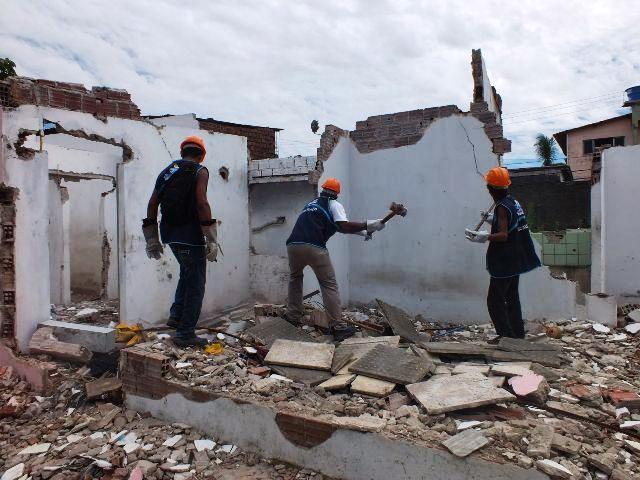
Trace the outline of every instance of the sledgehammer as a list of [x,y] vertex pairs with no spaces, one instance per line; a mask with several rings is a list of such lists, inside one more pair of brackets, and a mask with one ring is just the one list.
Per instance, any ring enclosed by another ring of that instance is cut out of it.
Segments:
[[[390,212],[382,219],[382,223],[385,224],[392,218],[397,215],[404,217],[407,215],[408,211],[406,207],[402,204],[396,203],[397,202],[392,202],[389,208]],[[370,240],[372,237],[372,233],[370,234],[368,233],[364,240]]]

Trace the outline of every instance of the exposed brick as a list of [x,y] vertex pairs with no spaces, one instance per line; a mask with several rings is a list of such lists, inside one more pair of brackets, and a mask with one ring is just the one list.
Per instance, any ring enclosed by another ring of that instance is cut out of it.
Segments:
[[504,138],[492,139],[493,145],[493,152],[500,155],[511,151],[511,141]]
[[256,160],[261,159],[276,158],[276,132],[280,130],[276,128],[236,124],[216,120],[211,119],[198,119],[200,128],[212,132],[223,133],[242,136],[246,136],[250,157],[250,159]]
[[484,128],[485,132],[490,139],[495,139],[504,137],[503,136],[503,129],[502,125],[496,123],[494,124],[486,124]]
[[45,327],[37,330],[33,335],[29,343],[29,349],[31,354],[45,354],[55,358],[72,361],[80,363],[86,363],[92,358],[92,353],[84,346],[76,344],[61,342],[54,337],[52,328]]

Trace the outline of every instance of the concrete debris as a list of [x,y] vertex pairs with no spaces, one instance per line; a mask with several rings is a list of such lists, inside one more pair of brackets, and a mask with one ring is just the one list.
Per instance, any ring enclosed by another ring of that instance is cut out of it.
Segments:
[[527,456],[535,458],[540,458],[548,459],[551,454],[551,449],[555,433],[554,428],[548,425],[538,425],[532,430],[527,451]]
[[451,437],[442,443],[450,452],[459,457],[465,457],[488,444],[489,440],[481,433],[471,428]]
[[329,391],[344,389],[348,386],[355,380],[356,376],[355,374],[347,374],[345,375],[338,375],[331,378],[319,384],[319,388]]
[[108,377],[89,382],[85,384],[85,387],[87,398],[91,400],[93,399],[110,396],[120,393],[122,386],[121,380],[115,377]]
[[30,353],[35,355],[40,354],[47,355],[55,359],[65,360],[80,363],[86,363],[90,361],[92,357],[92,353],[86,347],[76,344],[61,342],[54,336],[52,327],[44,327],[37,330],[33,335],[29,343],[29,347]]
[[[94,325],[89,325],[81,323],[75,323],[50,320],[40,324],[44,327],[52,328],[54,336],[61,341],[83,345],[93,352],[106,353],[113,351],[116,347],[116,330],[112,328]],[[85,321],[85,318],[76,315],[76,321]],[[84,309],[94,311],[97,316],[98,310],[91,309]]]
[[553,478],[566,479],[570,479],[574,478],[573,472],[559,463],[548,459],[536,461],[536,467],[541,471],[545,473]]
[[511,378],[508,382],[517,396],[538,405],[541,405],[545,403],[550,390],[550,388],[546,380],[540,375],[533,373]]
[[640,309],[635,309],[633,310],[627,314],[628,321],[640,323]]
[[278,339],[273,344],[269,352],[265,358],[265,362],[269,364],[329,371],[331,370],[332,363],[335,346],[330,344],[303,342],[282,339]]
[[639,331],[640,333],[640,320],[639,318],[638,323],[633,323],[629,324],[625,327],[625,331],[633,335],[636,335]]
[[394,389],[396,385],[395,383],[385,381],[364,376],[365,375],[358,375],[351,384],[351,392],[358,393],[375,397],[384,397],[390,394]]

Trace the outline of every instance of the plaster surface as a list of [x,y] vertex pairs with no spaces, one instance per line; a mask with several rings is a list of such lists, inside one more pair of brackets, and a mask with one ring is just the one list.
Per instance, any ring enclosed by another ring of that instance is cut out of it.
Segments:
[[[637,241],[640,222],[640,211],[637,207],[637,180],[640,176],[640,146],[607,148],[603,153],[601,177],[599,185],[600,199],[599,209],[595,207],[593,220],[600,222],[600,247],[599,280],[600,291],[616,296],[619,304],[640,302],[640,242]],[[594,187],[593,193],[597,200],[597,188]]]
[[549,477],[534,469],[525,470],[512,465],[498,464],[471,457],[460,459],[443,450],[419,446],[392,440],[373,433],[365,433],[339,428],[322,444],[309,448],[300,447],[284,437],[275,419],[276,413],[268,408],[248,403],[239,404],[225,397],[206,402],[197,402],[185,398],[177,393],[168,394],[162,399],[154,400],[127,393],[125,402],[128,408],[142,412],[149,412],[155,417],[171,422],[179,422],[197,426],[199,430],[213,435],[219,442],[228,442],[268,458],[276,458],[302,467],[320,471],[323,475],[350,480],[385,480],[389,479],[420,480],[427,478],[431,480],[510,480],[514,478],[521,480],[543,480]]
[[[482,209],[487,209],[493,202],[486,189],[482,174],[499,163],[492,151],[492,144],[484,132],[482,123],[470,116],[455,115],[434,121],[417,144],[361,154],[345,137],[341,140],[325,163],[321,182],[329,176],[340,178],[343,184],[349,215],[354,218],[382,218],[387,212],[391,201],[402,203],[408,208],[407,218],[393,218],[383,231],[375,233],[373,240],[365,243],[361,237],[342,236],[328,243],[332,256],[342,260],[335,263],[342,292],[349,292],[342,302],[368,302],[377,297],[412,312],[439,321],[468,324],[489,322],[485,299],[489,278],[485,268],[486,245],[470,243],[464,236],[464,228],[475,228]],[[548,317],[572,318],[575,308],[575,283],[551,278],[548,267],[543,267],[522,276],[521,297],[525,316],[530,319]]]

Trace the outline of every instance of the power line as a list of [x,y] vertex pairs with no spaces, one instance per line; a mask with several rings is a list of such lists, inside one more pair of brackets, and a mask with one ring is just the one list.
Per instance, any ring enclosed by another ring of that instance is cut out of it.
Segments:
[[586,109],[581,109],[573,111],[568,112],[549,115],[545,115],[540,117],[535,117],[527,119],[523,119],[513,122],[503,122],[505,126],[509,126],[539,120],[543,120],[547,119],[561,116],[574,114],[587,111],[596,111],[605,109],[610,110],[614,108],[619,103],[611,103],[607,105],[601,107],[593,108],[595,107],[590,107]]
[[502,118],[511,119],[521,117],[526,117],[548,113],[552,113],[556,111],[571,109],[577,107],[613,101],[618,101],[619,94],[614,95],[596,100],[587,101],[569,105],[553,107],[546,110],[533,111],[528,113],[513,114],[511,115],[505,116]]
[[597,99],[601,99],[604,97],[608,97],[614,95],[621,95],[621,92],[615,91],[604,94],[592,97],[588,97],[560,103],[541,107],[536,107],[529,109],[514,112],[504,115],[505,118],[529,112],[533,112],[538,110],[542,110],[553,109],[560,106],[583,102]]

